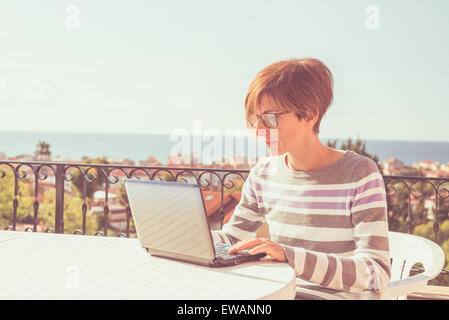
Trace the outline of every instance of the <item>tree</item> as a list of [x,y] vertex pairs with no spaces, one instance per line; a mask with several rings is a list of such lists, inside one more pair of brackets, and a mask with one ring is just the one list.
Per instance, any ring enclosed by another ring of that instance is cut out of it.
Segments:
[[36,156],[38,160],[49,160],[51,157],[51,153],[50,149],[51,145],[45,141],[40,141],[40,139],[36,146],[35,155]]
[[[66,193],[64,196],[64,233],[74,233],[77,229],[82,231],[83,223],[83,217],[82,212],[83,200],[80,198]],[[52,189],[44,193],[44,199],[40,206],[39,210],[40,216],[43,221],[46,228],[54,227],[55,217],[54,219],[55,212],[56,194],[56,190]],[[86,234],[94,235],[97,232],[99,227],[97,216],[86,211]]]
[[[440,222],[447,220],[449,211],[449,203],[446,198],[439,197],[437,209],[435,213],[435,183],[427,180],[419,181],[412,179],[401,178],[399,181],[392,180],[387,183],[387,190],[392,191],[387,198],[387,202],[389,210],[389,226],[391,231],[401,231],[405,228],[406,231],[405,223],[406,217],[409,213],[412,222],[411,231],[414,232],[414,228],[436,218]],[[419,177],[424,175],[419,170],[408,168],[402,170],[399,175],[404,176]],[[433,206],[430,208],[425,205],[430,200]],[[440,193],[447,184],[440,185]],[[409,199],[415,201],[412,201],[409,209]]]
[[[125,207],[129,207],[129,203],[126,190],[125,185],[122,181],[119,185],[118,190],[118,197],[119,203]],[[136,232],[134,223],[131,215],[130,220],[129,231],[130,233],[134,233]]]
[[127,195],[126,188],[124,182],[120,182],[118,186],[118,190],[117,194],[119,203],[124,206],[126,207],[129,203]]
[[[87,198],[92,198],[94,193],[99,189],[103,188],[106,178],[101,170],[97,170],[96,168],[93,168],[88,171],[87,175],[92,179],[95,174],[95,178],[94,182],[89,182],[83,175],[79,170],[74,169],[72,184],[78,195],[82,198],[84,197],[84,183],[86,183],[86,194]],[[108,164],[107,158],[103,157],[99,157],[95,158],[84,160],[85,163],[96,164]],[[85,171],[87,171],[89,167],[87,166],[80,167]]]
[[[7,172],[3,178],[0,178],[0,226],[3,230],[5,228],[13,223],[13,217],[14,185],[14,174],[11,172]],[[16,223],[33,223],[33,218],[34,214],[33,207],[33,203],[34,199],[30,187],[30,181],[29,177],[24,179],[19,179],[18,188],[18,193],[17,197],[18,203],[16,219]]]
[[[163,172],[162,176],[162,180],[165,181],[174,181],[174,180],[173,176],[169,173],[167,172]],[[179,178],[178,181],[180,180]]]
[[[26,178],[24,179],[19,179],[19,186],[17,199],[18,203],[16,224],[34,224],[34,213],[33,204],[35,200],[32,188],[32,179]],[[0,179],[0,226],[3,230],[8,226],[13,224],[14,177],[14,175],[8,172],[4,177]],[[83,200],[66,193],[64,196],[64,233],[72,233],[77,230],[82,230],[82,208]],[[38,224],[42,223],[45,229],[50,228],[54,228],[55,216],[56,190],[53,189],[45,192],[43,200],[39,204],[38,211]],[[96,217],[87,215],[86,232],[93,235],[97,230],[98,226]]]

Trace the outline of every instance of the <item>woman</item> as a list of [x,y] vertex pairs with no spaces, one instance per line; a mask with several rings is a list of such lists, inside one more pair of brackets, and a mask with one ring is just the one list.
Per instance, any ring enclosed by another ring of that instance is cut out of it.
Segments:
[[[249,125],[257,130],[259,135],[264,135],[271,155],[259,161],[251,170],[242,190],[242,198],[232,217],[222,230],[213,232],[214,241],[234,244],[229,253],[246,249],[252,254],[263,252],[277,260],[287,262],[295,271],[298,278],[316,284],[316,288],[326,288],[350,292],[361,292],[365,290],[381,292],[385,289],[390,279],[390,266],[386,198],[383,180],[375,162],[354,152],[336,150],[323,145],[318,138],[320,123],[333,98],[333,80],[331,72],[320,60],[307,58],[282,61],[273,64],[260,71],[249,87],[245,102],[246,117]],[[256,232],[265,221],[269,225],[270,239],[255,239]]]

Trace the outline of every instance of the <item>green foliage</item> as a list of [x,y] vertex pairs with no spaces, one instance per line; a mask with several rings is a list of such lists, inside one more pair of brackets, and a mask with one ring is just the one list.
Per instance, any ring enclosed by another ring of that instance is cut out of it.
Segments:
[[[119,185],[118,190],[118,200],[121,205],[125,207],[126,207],[130,204],[129,203],[127,195],[125,185],[122,181]],[[130,220],[129,232],[131,233],[135,233],[135,226],[131,215]]]
[[395,196],[387,196],[388,219],[390,231],[396,231],[401,232],[409,229],[406,226],[406,221],[407,215],[410,215],[410,220],[412,224],[412,231],[413,227],[421,224],[427,222],[427,209],[424,207],[424,203],[423,199],[419,199],[418,203],[413,207],[411,205],[409,209],[408,199],[409,197],[407,188],[401,184],[396,186],[397,192]]
[[[433,214],[434,210],[426,208],[424,204],[426,199],[429,200],[434,199],[435,193],[434,187],[427,181],[420,181],[412,184],[411,180],[402,179],[401,181],[394,182],[390,182],[387,187],[387,191],[390,191],[387,200],[387,204],[389,211],[389,226],[391,231],[399,231],[395,228],[398,226],[399,220],[405,221],[407,214],[409,214],[412,222],[412,232],[414,227],[424,224],[428,222],[428,214],[431,214],[433,219],[435,218]],[[449,210],[449,203],[440,199],[438,204],[437,213],[437,217],[438,221],[443,221],[447,219]],[[417,202],[409,207],[409,199],[417,200]],[[423,175],[419,172],[414,171],[415,176],[421,176]],[[411,185],[411,194],[409,188]]]
[[[0,179],[0,227],[3,229],[12,224],[13,220],[13,206],[15,183],[14,175],[12,172],[8,172],[4,177]],[[19,179],[17,198],[18,202],[17,213],[17,223],[33,223],[33,218],[34,214],[33,207],[34,198],[28,185],[30,179]]]
[[[106,178],[101,170],[97,170],[96,168],[93,168],[88,171],[87,175],[92,179],[94,174],[95,178],[94,182],[90,182],[85,180],[85,178],[79,170],[74,171],[73,175],[72,184],[78,195],[82,198],[84,197],[84,185],[86,182],[86,195],[88,198],[92,198],[95,191],[102,188],[106,180]],[[83,162],[94,164],[108,164],[107,158],[103,157],[97,157],[99,158],[88,159]],[[90,167],[85,166],[81,167],[85,172]]]
[[414,229],[414,234],[428,239],[433,241],[441,245],[448,240],[449,240],[449,220],[444,220],[439,226],[439,231],[437,232],[437,236],[435,236],[435,231],[434,233],[433,226],[434,222],[430,221],[424,224],[417,225]]
[[242,189],[244,184],[244,181],[240,181],[241,180],[237,181],[233,181],[234,185],[232,188],[228,189],[224,188],[225,192],[230,193],[237,192],[241,192]]
[[388,221],[389,231],[393,231],[398,232],[407,233],[407,229],[408,231],[406,224],[402,216],[397,217],[391,214],[391,217],[389,213],[388,217]]
[[[83,221],[82,209],[83,201],[81,198],[66,193],[64,196],[64,233],[72,233],[78,230],[82,231]],[[44,199],[39,208],[39,218],[44,221],[46,228],[53,227],[55,219],[56,190],[52,189],[44,193]],[[86,234],[95,234],[99,227],[98,224],[98,217],[94,214],[90,214],[87,210],[86,215]]]
[[[174,181],[174,177],[169,173],[167,172],[163,172],[162,176],[162,180],[165,181]],[[178,180],[179,182],[179,179]]]
[[[12,224],[13,220],[14,181],[14,175],[8,172],[6,176],[0,180],[0,227],[3,229]],[[34,220],[34,210],[33,206],[34,200],[34,195],[30,187],[31,179],[28,178],[24,179],[19,179],[18,197],[17,224],[33,224]],[[72,233],[78,229],[82,229],[82,208],[83,200],[66,193],[64,196],[64,233]],[[56,191],[53,189],[44,193],[44,200],[39,203],[37,219],[38,223],[43,223],[45,229],[50,228],[54,228],[54,222]],[[95,216],[88,216],[86,224],[88,233],[94,233],[97,229],[98,224]]]
[[120,182],[118,186],[118,195],[117,193],[118,200],[120,204],[126,207],[128,204],[129,203],[126,191],[126,188],[124,182]]
[[[442,243],[441,246],[445,254],[446,261],[445,266],[446,270],[447,269],[449,260],[449,239],[448,239]],[[449,285],[449,280],[448,283]]]
[[[176,173],[172,173],[165,171],[161,171],[157,173],[156,173],[152,180],[159,181],[171,181],[171,182],[175,181],[175,179]],[[184,182],[182,179],[181,174],[177,179],[176,181],[179,182]],[[146,176],[145,178],[147,178]]]

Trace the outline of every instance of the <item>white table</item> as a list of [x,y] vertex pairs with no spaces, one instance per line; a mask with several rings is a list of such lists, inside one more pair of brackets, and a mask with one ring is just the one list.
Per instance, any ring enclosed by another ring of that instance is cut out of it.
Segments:
[[224,268],[209,268],[162,258],[153,257],[143,250],[138,240],[112,237],[101,237],[82,235],[53,234],[11,231],[0,231],[0,299],[142,299],[197,300],[208,299],[217,300],[240,299],[293,299],[296,291],[296,279],[293,269],[286,264],[267,259]]

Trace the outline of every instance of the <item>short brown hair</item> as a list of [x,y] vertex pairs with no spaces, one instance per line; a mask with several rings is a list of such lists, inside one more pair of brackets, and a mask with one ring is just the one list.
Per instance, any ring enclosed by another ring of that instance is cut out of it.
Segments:
[[324,63],[317,59],[309,58],[303,59],[293,59],[280,61],[266,67],[260,71],[250,85],[245,100],[245,107],[246,121],[254,113],[261,100],[262,96],[266,95],[279,105],[282,111],[290,111],[295,113],[299,119],[304,118],[309,119],[318,112],[318,119],[313,128],[315,133],[319,133],[319,128],[321,120],[323,116],[332,102],[333,96],[333,78],[331,73]]

